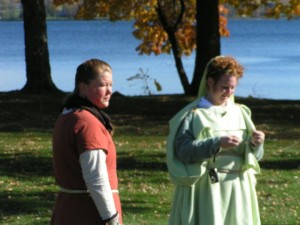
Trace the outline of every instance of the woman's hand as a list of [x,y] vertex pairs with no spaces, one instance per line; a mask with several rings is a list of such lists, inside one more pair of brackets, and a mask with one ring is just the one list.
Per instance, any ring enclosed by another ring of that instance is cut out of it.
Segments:
[[227,135],[229,136],[224,136],[220,138],[220,147],[225,149],[228,148],[236,147],[241,143],[241,139],[238,137],[234,135]]
[[265,134],[261,131],[253,131],[251,138],[251,144],[255,146],[261,145],[264,142],[265,138]]

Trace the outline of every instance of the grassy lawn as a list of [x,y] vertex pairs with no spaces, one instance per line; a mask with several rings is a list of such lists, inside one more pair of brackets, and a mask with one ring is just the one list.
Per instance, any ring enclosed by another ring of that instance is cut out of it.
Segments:
[[[60,103],[63,96],[24,96],[14,93],[0,93],[0,224],[6,225],[39,225],[48,224],[57,191],[52,174],[51,153],[51,134],[53,124],[59,112]],[[137,97],[116,97],[112,99],[111,106],[107,111],[112,117],[115,127],[114,137],[118,152],[118,171],[120,182],[120,192],[124,214],[124,224],[129,225],[145,224],[150,225],[167,225],[173,191],[173,187],[168,178],[165,160],[165,151],[166,137],[168,133],[168,120],[183,106],[193,99],[179,95],[169,96]],[[300,101],[281,101],[237,98],[238,102],[244,103],[252,109],[253,118],[258,128],[264,130],[267,136],[264,158],[261,162],[262,174],[257,176],[258,183],[257,187],[262,223],[264,225],[289,225],[300,224],[300,139]]]

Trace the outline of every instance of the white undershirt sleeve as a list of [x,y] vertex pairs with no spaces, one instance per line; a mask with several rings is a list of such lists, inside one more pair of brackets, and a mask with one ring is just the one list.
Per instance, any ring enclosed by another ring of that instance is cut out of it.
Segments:
[[86,151],[80,155],[80,162],[82,169],[83,177],[85,181],[87,187],[93,200],[102,219],[108,221],[116,219],[117,213],[114,201],[112,192],[109,181],[106,163],[106,155],[103,150],[99,149],[99,150]]

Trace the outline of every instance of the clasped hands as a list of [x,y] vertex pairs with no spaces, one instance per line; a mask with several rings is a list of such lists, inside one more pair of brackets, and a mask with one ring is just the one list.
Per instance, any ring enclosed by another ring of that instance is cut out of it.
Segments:
[[[226,136],[222,136],[220,139],[220,147],[226,149],[226,148],[230,148],[237,147],[242,141],[242,139],[234,135],[228,135]],[[253,146],[258,146],[262,144],[264,142],[265,138],[265,134],[261,131],[254,130],[256,131],[253,131],[250,142]]]

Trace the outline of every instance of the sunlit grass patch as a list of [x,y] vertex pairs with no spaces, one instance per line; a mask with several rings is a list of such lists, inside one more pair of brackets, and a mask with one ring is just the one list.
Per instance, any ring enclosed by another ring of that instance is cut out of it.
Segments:
[[268,224],[272,225],[279,224],[284,224],[288,225],[295,224],[300,224],[300,207],[299,203],[300,189],[300,177],[299,170],[277,171],[279,170],[263,170],[263,175],[259,177],[258,192],[261,216],[263,223],[261,224]]

